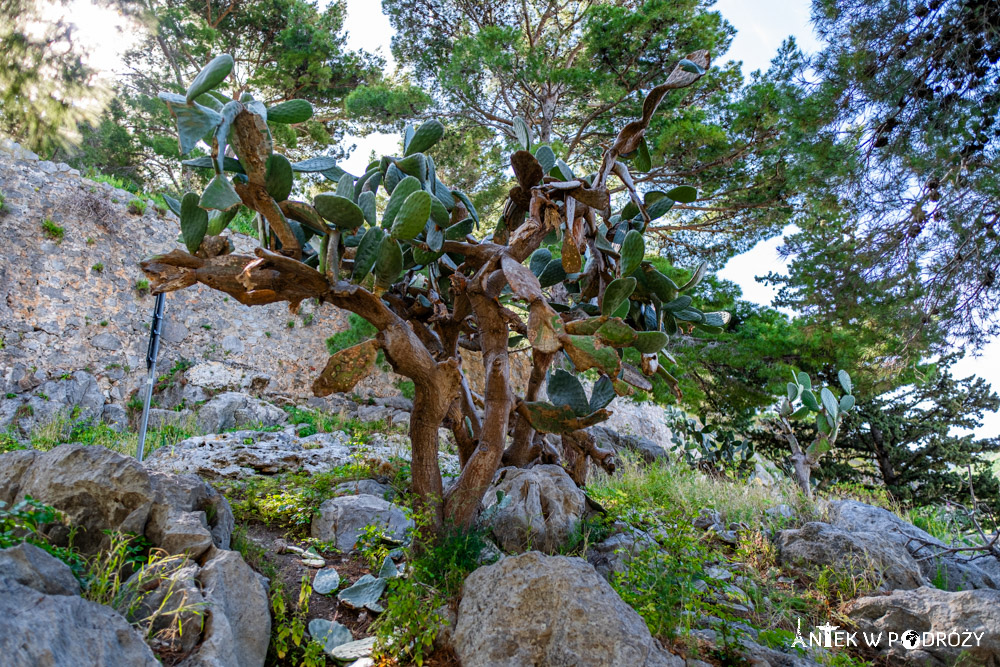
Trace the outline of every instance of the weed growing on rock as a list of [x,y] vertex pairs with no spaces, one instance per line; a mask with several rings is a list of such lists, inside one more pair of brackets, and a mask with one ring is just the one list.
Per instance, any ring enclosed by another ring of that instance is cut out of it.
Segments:
[[64,228],[58,225],[48,218],[43,221],[42,226],[43,232],[46,237],[57,242],[61,242],[64,238],[65,232]]
[[134,287],[139,296],[144,296],[149,293],[150,287],[150,282],[146,279],[140,279],[135,282]]
[[92,270],[97,273],[99,273],[103,272],[104,268],[104,267],[103,263],[97,262],[99,263],[95,263],[92,267]]
[[132,214],[141,216],[145,214],[149,203],[144,200],[139,198],[133,198],[128,205],[128,211]]

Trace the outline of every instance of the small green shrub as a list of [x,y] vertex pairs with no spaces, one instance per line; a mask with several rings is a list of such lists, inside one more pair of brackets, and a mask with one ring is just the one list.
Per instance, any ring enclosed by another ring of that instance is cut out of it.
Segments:
[[147,209],[148,202],[140,198],[133,198],[128,204],[128,211],[134,215],[138,215],[140,216],[144,215]]
[[309,601],[312,591],[308,575],[303,575],[297,600],[294,604],[286,598],[282,584],[276,580],[272,580],[270,599],[273,620],[271,637],[266,664],[271,665],[295,665],[299,667],[323,667],[327,664],[322,645],[311,640],[306,634]]
[[93,271],[99,273],[103,272],[104,268],[104,267],[103,263],[98,262],[93,265],[92,268]]
[[326,341],[328,350],[331,355],[339,351],[360,343],[373,337],[377,331],[375,327],[359,316],[353,313],[348,316],[348,328],[329,337]]
[[65,232],[64,228],[58,225],[48,218],[46,218],[42,224],[43,233],[48,238],[55,241],[60,242],[64,239]]
[[[457,596],[466,577],[481,564],[481,555],[487,545],[483,532],[460,530],[453,527],[444,529],[435,543],[419,548],[409,547],[406,560],[411,564],[410,576],[391,581],[385,611],[371,627],[377,636],[374,656],[394,660],[399,664],[421,664],[431,651],[442,621],[438,610]],[[418,532],[429,524],[426,517],[415,515],[414,519]]]
[[135,291],[141,296],[144,296],[149,293],[150,288],[150,284],[148,280],[144,278],[136,280],[134,287]]

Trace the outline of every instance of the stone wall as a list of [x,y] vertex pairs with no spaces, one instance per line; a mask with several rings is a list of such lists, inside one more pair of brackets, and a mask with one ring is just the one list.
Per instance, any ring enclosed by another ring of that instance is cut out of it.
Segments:
[[[67,165],[43,161],[7,141],[0,144],[0,191],[5,199],[5,210],[0,215],[0,237],[3,241],[0,272],[0,396],[33,392],[44,383],[84,369],[96,377],[107,402],[124,402],[143,381],[149,324],[154,297],[136,291],[136,284],[144,277],[137,263],[145,256],[178,247],[179,223],[173,213],[160,214],[150,205],[143,216],[129,212],[131,193],[83,178]],[[327,360],[325,339],[345,326],[346,314],[333,308],[304,303],[297,314],[291,314],[283,303],[248,308],[223,294],[199,285],[167,296],[160,368],[167,371],[179,358],[199,362],[213,360],[254,375],[264,373],[270,377],[263,390],[268,395],[308,396],[311,383]],[[250,252],[253,240],[233,233],[237,251]],[[63,230],[61,239],[47,237],[43,229],[46,219]]]

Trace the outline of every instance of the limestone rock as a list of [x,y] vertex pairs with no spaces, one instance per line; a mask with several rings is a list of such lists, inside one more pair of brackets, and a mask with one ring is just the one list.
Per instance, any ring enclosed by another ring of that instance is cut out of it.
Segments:
[[187,384],[214,392],[238,392],[243,391],[256,394],[265,390],[272,380],[268,374],[249,368],[241,368],[216,361],[210,361],[198,364],[185,371],[184,376]]
[[922,546],[924,542],[942,549],[948,547],[943,542],[886,510],[853,500],[834,501],[829,506],[830,523],[847,531],[861,531],[875,533],[902,546],[916,558],[925,578],[931,581],[940,581],[948,590],[963,590],[973,588],[1000,589],[1000,562],[992,558],[971,559],[961,555],[951,554],[935,558],[923,558],[935,553],[935,549]]
[[656,547],[657,543],[647,534],[641,531],[633,532],[619,532],[592,546],[586,554],[587,561],[606,579],[610,581],[614,574],[626,571],[631,560],[634,556],[646,549]]
[[249,395],[237,392],[226,392],[216,396],[198,409],[197,422],[202,431],[208,433],[215,433],[232,428],[246,426],[268,427],[284,423],[287,419],[287,414],[279,408]]
[[158,651],[185,654],[193,650],[201,638],[203,618],[206,614],[206,605],[197,581],[200,569],[194,562],[183,558],[175,558],[142,568],[126,581],[124,588],[131,593],[127,607],[130,622],[138,622],[153,618],[149,631],[152,644]]
[[504,468],[499,471],[493,484],[487,492],[483,502],[487,510],[497,502],[497,491],[501,491],[511,499],[504,507],[491,515],[487,522],[501,548],[508,552],[515,552],[530,548],[554,554],[570,537],[586,511],[586,496],[559,465],[538,465],[528,469]]
[[604,667],[608,665],[627,665],[635,667],[683,667],[683,660],[666,652],[651,636],[644,621],[635,611],[622,601],[606,581],[587,563],[580,559],[529,552],[474,571],[465,581],[455,629],[451,637],[457,654],[465,667],[520,667],[524,665],[546,665],[550,667]]
[[21,545],[0,552],[0,654],[4,665],[15,667],[35,667],[40,664],[55,667],[77,667],[81,664],[156,667],[160,664],[142,638],[119,613],[108,607],[82,599],[78,594],[79,588],[68,566],[36,547]]
[[784,530],[779,532],[776,540],[780,563],[794,567],[817,567],[828,566],[842,572],[854,572],[860,575],[869,574],[880,578],[883,587],[889,590],[917,588],[926,583],[919,565],[904,547],[880,534],[868,532],[849,532],[823,522],[810,522],[797,529]]
[[[78,530],[74,538],[74,546],[86,554],[92,554],[109,544],[109,537],[103,532],[110,530],[142,534],[153,504],[154,494],[151,480],[142,465],[135,460],[102,447],[67,444],[36,455],[31,464],[20,476],[15,502],[30,496],[61,511]],[[52,528],[50,534],[54,543],[65,546],[68,542],[68,527],[59,525]],[[0,479],[11,479],[20,463],[16,458],[14,469],[7,467],[7,455],[0,457]]]
[[261,667],[264,663],[270,638],[271,621],[266,587],[261,578],[246,564],[238,553],[231,551],[215,551],[202,568],[199,577],[204,597],[208,605],[208,617],[205,623],[204,640],[194,653],[181,664],[185,667],[205,666],[220,667]]
[[[961,655],[970,664],[985,667],[997,667],[1000,663],[1000,592],[982,589],[958,592],[944,591],[929,587],[922,587],[914,590],[896,591],[887,596],[867,597],[849,603],[845,611],[858,625],[860,632],[887,633],[879,647],[887,657],[905,660],[909,664],[933,666],[954,665]],[[887,634],[892,631],[901,637],[910,630],[918,634],[916,648],[907,648],[897,641],[891,648],[888,644]],[[948,646],[947,633],[959,632],[961,640],[966,632],[982,635],[978,642],[973,638],[969,640],[969,645]],[[923,633],[945,633],[946,640],[943,645],[935,637]]]
[[0,581],[11,582],[30,588],[47,595],[80,595],[80,586],[69,567],[37,546],[25,542],[12,547],[0,550]]
[[240,479],[259,474],[271,475],[280,473],[301,471],[311,473],[325,472],[350,461],[351,449],[347,446],[348,438],[343,432],[317,434],[304,439],[282,432],[236,431],[227,433],[190,438],[170,447],[159,448],[152,453],[144,464],[152,470],[193,474],[210,479],[226,478]]
[[605,425],[592,426],[590,431],[595,438],[599,446],[606,449],[612,449],[616,451],[628,450],[639,454],[641,458],[647,462],[652,462],[658,460],[669,460],[673,445],[672,440],[659,441],[646,437],[617,431]]
[[344,496],[324,501],[320,506],[318,513],[313,519],[311,529],[312,537],[319,540],[333,542],[338,549],[345,552],[352,550],[365,527],[370,525],[377,526],[389,537],[400,542],[406,539],[408,533],[413,527],[413,521],[408,519],[401,508],[381,498],[365,494]]
[[372,495],[390,500],[395,496],[395,490],[387,484],[383,484],[373,479],[363,479],[339,484],[333,488],[332,492],[336,495],[354,495],[363,494]]

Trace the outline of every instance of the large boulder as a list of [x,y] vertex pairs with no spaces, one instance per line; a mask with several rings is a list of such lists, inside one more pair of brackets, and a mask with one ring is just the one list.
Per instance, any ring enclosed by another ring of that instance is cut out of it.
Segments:
[[271,622],[266,582],[249,567],[238,553],[230,551],[216,551],[200,571],[199,580],[207,608],[203,639],[197,650],[182,663],[186,667],[261,667],[264,663],[270,638]]
[[207,433],[214,433],[233,428],[250,426],[259,428],[276,426],[285,422],[289,416],[283,410],[269,403],[240,392],[226,392],[216,396],[200,407],[197,412],[197,422],[200,429]]
[[961,590],[985,588],[1000,589],[1000,562],[992,558],[973,558],[958,554],[947,554],[930,558],[948,547],[945,543],[886,510],[853,500],[843,500],[830,503],[828,512],[831,524],[848,531],[875,533],[900,545],[913,555],[918,563],[925,578],[948,590]]
[[241,479],[260,474],[271,475],[287,472],[325,472],[350,461],[351,450],[348,446],[348,436],[341,432],[316,434],[306,438],[300,438],[285,432],[238,431],[190,438],[175,445],[154,450],[146,460],[146,466],[154,471],[195,474],[203,478],[216,479],[222,478]]
[[385,536],[400,542],[404,541],[414,525],[412,520],[407,517],[401,508],[380,497],[366,494],[336,497],[323,502],[311,525],[311,536],[318,540],[331,542],[340,550],[346,552],[354,549],[357,541],[367,526],[374,526],[380,529]]
[[0,653],[3,664],[12,667],[78,667],[86,665],[120,665],[157,667],[160,663],[142,638],[119,613],[108,607],[85,600],[79,596],[79,587],[68,566],[36,547],[24,544],[0,552]]
[[[150,477],[142,465],[133,458],[122,455],[102,447],[67,444],[36,455],[27,467],[23,467],[24,459],[0,456],[0,479],[5,479],[7,486],[18,485],[14,503],[29,497],[58,509],[78,531],[74,536],[73,545],[85,554],[92,554],[109,545],[110,539],[105,531],[118,531],[142,535],[154,501],[154,493]],[[66,546],[69,541],[69,525],[52,526],[49,534],[54,543]],[[12,481],[16,474],[19,480]]]
[[[548,553],[555,553],[564,545],[577,528],[586,511],[586,497],[560,465],[538,465],[531,468],[502,468],[483,500],[489,517],[486,521],[501,548],[509,553],[533,549]],[[495,511],[489,511],[497,502],[498,490],[506,496]]]
[[797,529],[782,530],[776,538],[780,563],[795,568],[810,568],[829,567],[842,572],[850,572],[866,576],[874,576],[880,579],[876,583],[885,589],[911,589],[920,587],[926,583],[919,565],[903,546],[880,534],[867,532],[849,532],[823,522],[810,522]]
[[39,547],[29,543],[22,543],[15,546],[0,550],[0,581],[10,584],[16,584],[28,587],[47,595],[79,595],[81,590],[79,583],[68,566]]
[[606,581],[586,562],[580,559],[529,552],[474,571],[464,582],[455,630],[452,635],[455,650],[464,667],[521,667],[525,665],[545,665],[549,667],[604,667],[608,665],[627,665],[631,667],[683,667],[683,660],[665,651],[651,636],[643,619],[618,596]]
[[[1000,666],[1000,592],[980,589],[960,592],[944,591],[929,587],[922,587],[914,590],[896,591],[887,596],[864,597],[848,604],[844,612],[857,624],[859,632],[883,636],[877,647],[885,657],[899,659],[907,664],[939,667],[961,664],[994,667]],[[890,632],[897,638],[890,644]]]
[[153,544],[172,554],[184,553],[196,559],[211,546],[228,548],[234,521],[229,505],[221,495],[198,478],[163,474],[151,474],[135,459],[99,446],[87,446],[76,443],[59,446],[47,452],[18,451],[0,455],[0,501],[12,504],[28,497],[54,507],[67,517],[69,525],[58,524],[49,529],[50,540],[59,545],[68,545],[70,528],[74,528],[73,546],[85,554],[95,553],[110,545],[109,531],[146,535]]

